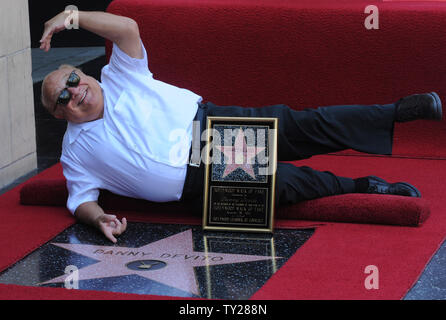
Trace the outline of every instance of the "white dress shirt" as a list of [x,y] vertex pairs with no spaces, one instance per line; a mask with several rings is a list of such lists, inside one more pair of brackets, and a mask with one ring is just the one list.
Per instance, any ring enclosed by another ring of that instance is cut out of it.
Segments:
[[176,87],[154,79],[148,68],[146,49],[142,46],[144,59],[136,59],[127,55],[114,44],[109,64],[102,69],[100,85],[104,96],[104,115],[99,120],[77,124],[69,122],[64,136],[61,160],[69,194],[67,207],[73,214],[81,203],[98,200],[99,189],[105,189],[119,195],[159,202],[180,200],[182,194],[186,173],[192,133],[192,122],[197,110],[197,103],[201,101],[201,97],[188,90]]

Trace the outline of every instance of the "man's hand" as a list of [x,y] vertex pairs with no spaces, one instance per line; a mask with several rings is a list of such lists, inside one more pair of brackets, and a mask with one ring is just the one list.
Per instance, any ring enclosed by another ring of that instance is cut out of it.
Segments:
[[121,235],[126,229],[127,225],[126,217],[122,219],[122,223],[115,215],[106,214],[100,206],[94,201],[82,203],[76,210],[75,213],[76,218],[81,222],[87,224],[96,228],[100,230],[108,239],[114,243],[118,242],[115,236]]
[[118,242],[115,236],[119,236],[121,234],[126,230],[127,224],[126,218],[122,218],[122,224],[115,215],[103,214],[96,221],[98,229],[102,231],[105,236],[114,243]]
[[50,45],[53,34],[57,33],[63,30],[65,30],[65,22],[66,20],[69,16],[69,14],[65,12],[62,12],[57,15],[51,19],[47,21],[44,25],[44,31],[41,39],[40,42],[41,43],[40,48],[46,52],[50,49],[51,45]]

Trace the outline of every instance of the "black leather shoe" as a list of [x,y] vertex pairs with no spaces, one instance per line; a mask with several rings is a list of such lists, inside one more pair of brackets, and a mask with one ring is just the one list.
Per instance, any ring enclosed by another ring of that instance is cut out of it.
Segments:
[[441,101],[439,97],[434,91],[430,93],[422,94],[416,94],[405,97],[401,99],[396,103],[397,105],[395,121],[400,122],[404,122],[421,119],[442,120],[442,106]]
[[379,194],[384,194],[405,196],[414,197],[421,197],[421,193],[417,188],[410,184],[405,182],[389,183],[382,179],[378,177],[374,176],[369,176],[365,178],[367,178],[369,183],[366,193]]

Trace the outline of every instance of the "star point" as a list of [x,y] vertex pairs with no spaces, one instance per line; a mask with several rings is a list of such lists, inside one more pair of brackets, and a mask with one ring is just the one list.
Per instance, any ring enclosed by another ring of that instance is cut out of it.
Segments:
[[[55,245],[99,261],[78,270],[78,280],[85,280],[130,275],[137,275],[199,296],[200,294],[194,270],[195,267],[248,262],[253,261],[269,260],[281,257],[205,252],[194,251],[193,246],[192,229],[184,231],[148,244],[137,248],[114,246],[106,246],[79,244],[51,243]],[[38,284],[40,285],[64,282],[68,275],[63,275]]]

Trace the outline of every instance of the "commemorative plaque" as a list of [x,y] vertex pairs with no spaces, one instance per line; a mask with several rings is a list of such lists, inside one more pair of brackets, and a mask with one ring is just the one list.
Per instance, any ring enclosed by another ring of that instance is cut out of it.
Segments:
[[277,130],[278,118],[222,117],[207,117],[207,123],[205,157],[204,156],[205,170],[203,217],[203,229],[208,230],[225,230],[238,231],[269,232],[273,231],[277,145]]

